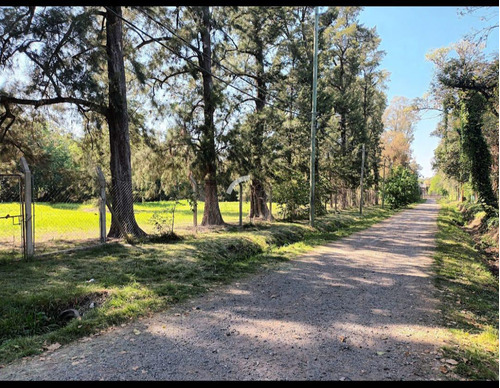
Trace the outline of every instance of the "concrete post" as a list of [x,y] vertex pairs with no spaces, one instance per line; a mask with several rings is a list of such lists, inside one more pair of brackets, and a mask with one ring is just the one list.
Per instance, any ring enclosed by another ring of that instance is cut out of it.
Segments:
[[24,175],[24,214],[25,216],[23,221],[24,223],[25,237],[25,248],[26,256],[29,257],[34,255],[33,233],[32,212],[32,182],[31,173],[29,167],[25,158],[21,157],[20,161],[21,165]]
[[99,218],[100,240],[101,244],[106,242],[106,184],[104,176],[99,166],[96,167],[98,179],[100,187],[99,206]]
[[239,226],[242,227],[242,202],[243,186],[241,182],[239,184],[240,193],[239,194]]
[[193,177],[191,173],[189,175],[189,179],[190,179],[193,191],[193,196],[194,200],[193,205],[193,226],[195,227],[195,231],[197,231],[197,213],[198,215],[197,208],[198,192],[198,188],[196,180]]

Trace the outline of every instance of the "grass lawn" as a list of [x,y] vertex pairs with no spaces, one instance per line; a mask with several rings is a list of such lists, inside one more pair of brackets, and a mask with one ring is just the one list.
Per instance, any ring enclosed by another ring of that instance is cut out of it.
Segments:
[[[363,229],[394,214],[392,210],[366,206],[361,217],[357,209],[346,210],[338,214],[331,213],[316,220],[316,228],[312,229],[305,221],[298,223],[273,222],[256,225],[245,224],[243,228],[229,227],[196,234],[187,234],[183,240],[168,243],[112,244],[70,253],[59,253],[32,259],[0,262],[0,365],[25,356],[38,354],[52,344],[63,344],[121,323],[165,309],[174,304],[259,270],[271,268],[310,250],[316,245],[325,243]],[[77,309],[82,315],[82,320],[73,320],[66,324],[58,318],[59,312],[69,308]],[[230,220],[229,211],[222,205],[225,220]],[[237,220],[238,212],[232,211]]]
[[441,308],[444,322],[449,328],[453,343],[444,349],[445,357],[454,359],[460,362],[453,371],[458,375],[471,380],[498,380],[499,360],[499,335],[498,331],[499,313],[498,277],[494,276],[481,259],[481,254],[474,246],[474,242],[471,236],[462,228],[464,221],[461,214],[454,203],[443,202],[438,219],[437,252],[435,256],[437,277],[436,282],[437,287],[442,291],[442,304]]
[[[34,211],[35,247],[37,253],[50,252],[60,249],[72,248],[76,246],[95,245],[99,239],[99,217],[98,210],[94,205],[63,203],[36,203]],[[156,233],[152,216],[156,213],[163,214],[168,222],[166,226],[171,227],[172,212],[174,201],[159,201],[134,204],[136,219],[140,227],[148,234]],[[0,219],[0,256],[19,256],[21,251],[21,229],[19,225],[14,225],[11,219]],[[183,200],[175,206],[174,221],[174,231],[179,232],[192,228],[193,222],[193,214],[187,201]],[[220,202],[220,209],[225,222],[239,224],[239,202]],[[0,208],[0,216],[20,214],[19,203],[1,203]],[[199,201],[197,219],[200,226],[203,217],[204,203]],[[243,202],[243,220],[249,211],[250,202]],[[106,224],[108,231],[111,224],[111,215],[108,211]]]

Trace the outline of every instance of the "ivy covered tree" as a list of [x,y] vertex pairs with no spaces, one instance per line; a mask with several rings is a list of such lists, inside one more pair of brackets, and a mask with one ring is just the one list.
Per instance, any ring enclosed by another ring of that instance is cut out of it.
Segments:
[[454,117],[449,113],[445,112],[442,123],[436,129],[432,134],[441,138],[438,145],[434,151],[434,157],[432,163],[433,169],[442,173],[459,184],[462,189],[461,196],[463,199],[463,185],[470,180],[470,168],[469,161],[463,151],[461,143],[460,118]]
[[[466,41],[462,41],[450,47],[436,50],[427,56],[436,66],[436,75],[432,90],[441,102],[445,112],[449,113],[458,120],[454,127],[459,137],[460,152],[463,157],[463,165],[468,168],[473,189],[478,193],[480,201],[487,213],[491,215],[498,210],[498,193],[494,192],[491,178],[496,169],[492,169],[492,151],[498,150],[498,138],[494,139],[493,147],[487,143],[487,131],[493,127],[485,124],[491,119],[498,126],[498,56],[488,61],[481,52],[481,47]],[[452,50],[456,52],[456,56],[448,55]]]

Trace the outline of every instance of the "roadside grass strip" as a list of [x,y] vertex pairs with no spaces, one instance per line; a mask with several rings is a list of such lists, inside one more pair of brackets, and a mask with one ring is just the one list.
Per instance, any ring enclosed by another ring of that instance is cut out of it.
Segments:
[[474,246],[474,242],[470,235],[463,229],[464,221],[461,214],[454,203],[443,202],[438,218],[437,250],[435,256],[436,276],[436,286],[441,292],[441,304],[442,318],[451,335],[451,344],[443,348],[444,356],[459,361],[454,370],[457,375],[470,380],[498,380],[499,360],[499,336],[498,331],[499,309],[498,278],[489,271],[487,267],[481,259],[481,254]]

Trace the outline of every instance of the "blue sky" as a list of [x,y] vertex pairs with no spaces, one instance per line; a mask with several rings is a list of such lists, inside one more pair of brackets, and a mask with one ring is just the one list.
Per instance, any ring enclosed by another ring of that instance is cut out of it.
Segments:
[[[480,16],[484,16],[486,11],[479,12],[461,17],[458,13],[459,8],[455,6],[440,7],[386,6],[366,6],[360,15],[360,21],[367,27],[375,27],[381,40],[380,49],[387,53],[380,66],[391,73],[386,92],[389,104],[394,96],[404,96],[410,99],[422,96],[429,88],[432,80],[434,68],[433,64],[426,60],[425,55],[433,49],[444,47],[457,42],[467,34],[471,32],[492,24],[498,24],[498,7],[488,10],[488,15],[494,12],[494,18],[489,21],[481,21]],[[430,177],[434,174],[431,167],[433,152],[438,143],[438,138],[430,135],[439,121],[436,112],[428,112],[423,115],[421,120],[416,127],[415,139],[412,145],[413,154],[418,164],[422,167],[420,174],[424,177]],[[496,28],[490,35],[485,49],[486,53],[498,52],[499,46],[499,32]]]

